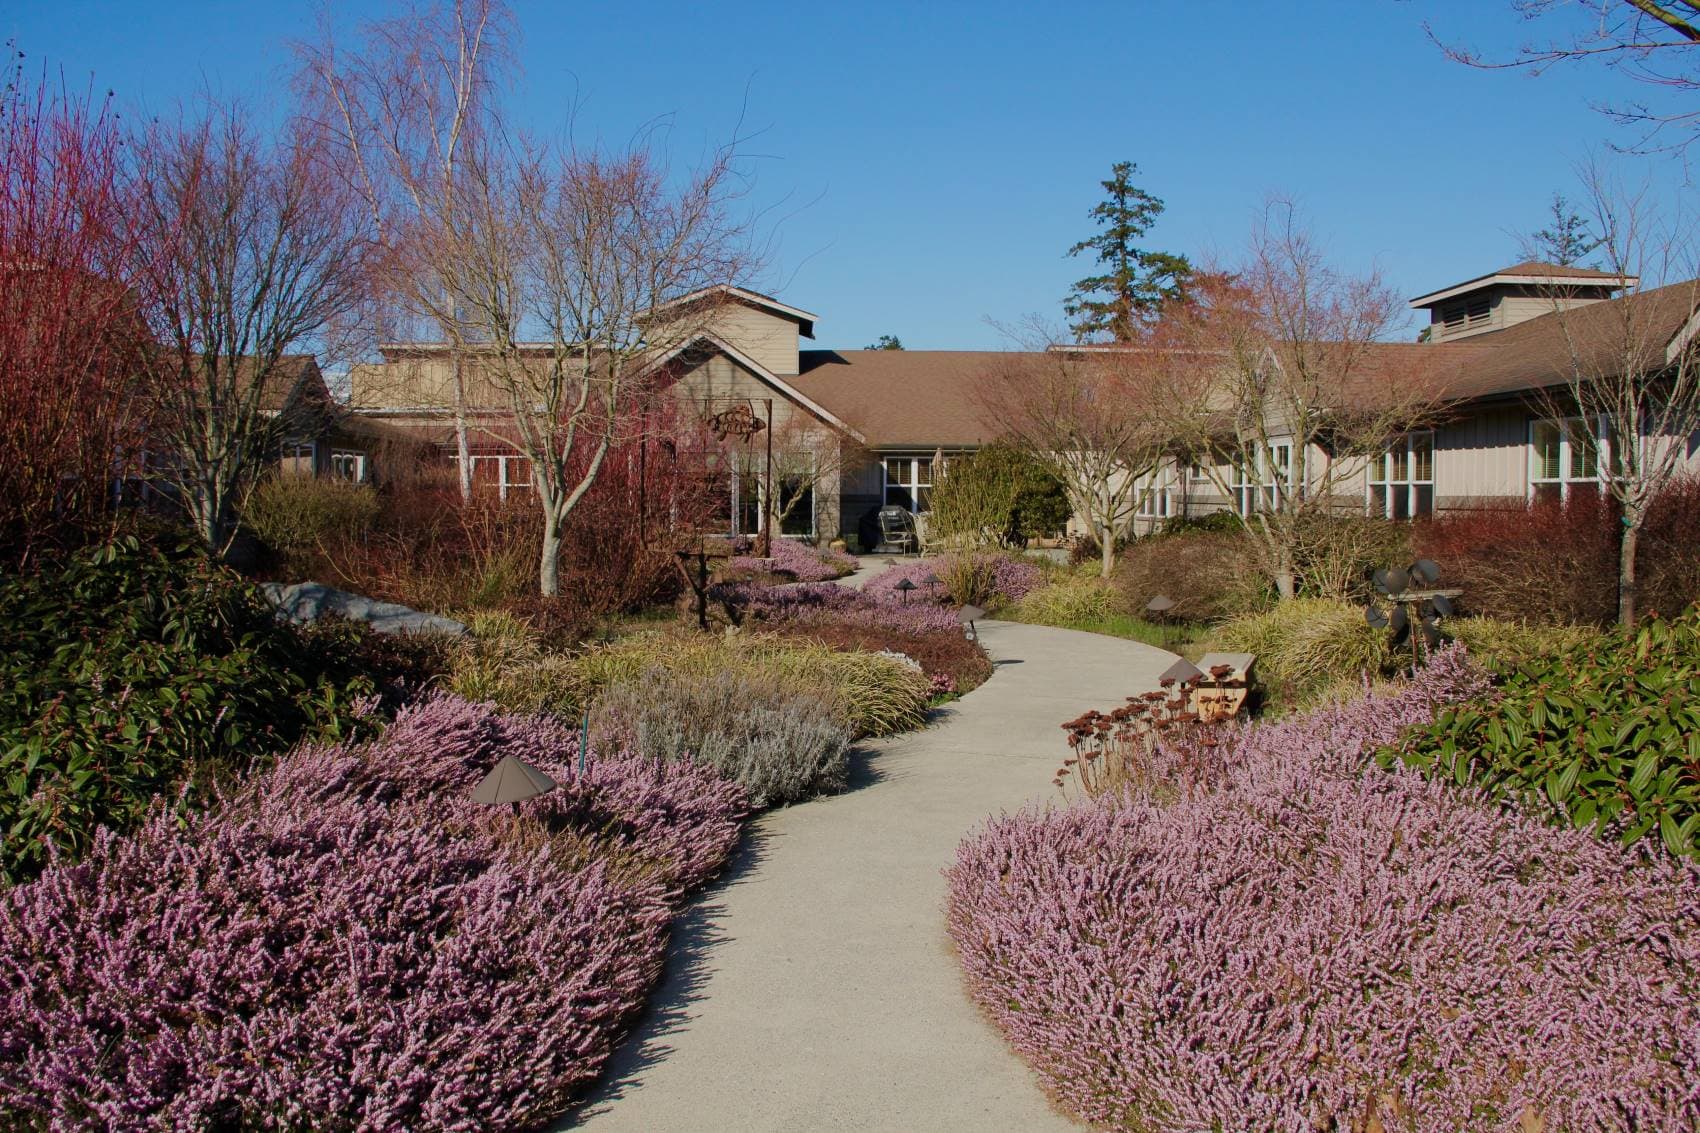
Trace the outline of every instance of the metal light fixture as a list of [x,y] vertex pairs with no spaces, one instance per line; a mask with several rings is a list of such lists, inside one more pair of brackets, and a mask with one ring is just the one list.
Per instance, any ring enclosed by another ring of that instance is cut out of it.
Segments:
[[984,616],[986,612],[983,608],[972,605],[964,605],[958,612],[959,620],[967,629],[969,638],[977,641],[977,630],[974,623]]
[[917,588],[915,583],[907,577],[901,579],[894,585],[894,589],[901,594],[903,603],[906,604],[910,592]]
[[1145,609],[1152,620],[1157,621],[1160,627],[1162,645],[1167,648],[1169,641],[1168,613],[1174,609],[1177,603],[1165,595],[1160,594],[1155,596],[1146,604]]
[[941,585],[943,580],[938,577],[935,573],[930,573],[921,580],[921,584],[927,587],[930,593],[937,587]]
[[471,794],[473,801],[490,806],[521,802],[557,789],[558,784],[545,773],[512,755],[502,758],[474,789]]

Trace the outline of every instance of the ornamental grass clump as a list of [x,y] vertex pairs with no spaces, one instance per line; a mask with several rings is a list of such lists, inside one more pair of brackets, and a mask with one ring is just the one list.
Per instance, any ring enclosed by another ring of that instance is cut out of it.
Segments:
[[[162,809],[131,837],[102,831],[82,864],[57,863],[0,899],[0,1123],[9,1128],[284,1128],[403,1130],[534,1127],[554,1118],[600,1070],[661,969],[667,923],[681,896],[717,870],[734,845],[747,804],[742,790],[705,769],[598,750],[579,776],[572,733],[546,720],[515,718],[442,696],[406,712],[374,743],[299,747],[211,810],[180,821]],[[465,797],[490,765],[504,754],[518,754],[561,783],[563,789],[497,813]]]
[[1258,678],[1287,706],[1304,706],[1344,683],[1354,684],[1382,674],[1395,660],[1388,632],[1368,626],[1362,608],[1335,600],[1302,598],[1281,602],[1266,612],[1233,618],[1218,626],[1211,642],[1217,650],[1254,653]]
[[1064,575],[1031,591],[1014,606],[1011,616],[1018,620],[1036,624],[1069,627],[1101,623],[1118,612],[1117,594],[1108,584],[1099,579],[1075,575]]
[[949,927],[976,999],[1068,1111],[1091,1123],[1156,1132],[1213,1129],[1557,1130],[1695,1128],[1700,1121],[1700,875],[1689,864],[1643,858],[1420,776],[1370,767],[1370,753],[1446,703],[1488,692],[1452,649],[1405,687],[1275,724],[1225,729],[1163,757],[1199,759],[1213,739],[1214,769],[1164,799],[1136,789],[1070,808],[1031,809],[994,820],[964,843],[949,874]]
[[796,690],[771,677],[726,671],[703,678],[651,670],[633,682],[613,687],[603,694],[592,717],[592,734],[621,742],[640,755],[662,762],[687,761],[698,763],[741,785],[755,807],[777,806],[842,790],[846,784],[851,736],[834,701],[818,693]]

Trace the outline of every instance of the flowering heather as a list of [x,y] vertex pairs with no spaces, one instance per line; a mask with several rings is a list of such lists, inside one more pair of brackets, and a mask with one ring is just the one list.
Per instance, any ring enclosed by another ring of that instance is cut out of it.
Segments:
[[858,560],[846,553],[829,548],[817,548],[795,539],[777,538],[772,541],[770,557],[736,556],[730,562],[734,569],[758,572],[771,571],[790,575],[798,581],[806,583],[828,581],[852,573],[859,564]]
[[[666,928],[681,887],[703,880],[730,852],[745,805],[741,791],[688,765],[655,768],[621,755],[593,755],[584,779],[573,780],[571,736],[548,722],[507,717],[444,696],[406,713],[372,745],[298,748],[213,810],[181,824],[162,810],[131,837],[103,831],[81,865],[53,865],[37,880],[0,896],[0,1124],[58,1129],[268,1127],[398,1130],[531,1127],[561,1113],[575,1091],[594,1079],[661,968]],[[521,806],[522,823],[466,800],[465,791],[498,755],[510,752],[542,765],[565,789]]]
[[[982,552],[969,554],[954,554],[932,559],[921,559],[894,565],[871,577],[863,586],[866,592],[882,600],[897,600],[895,586],[906,577],[918,587],[911,595],[911,602],[923,597],[963,604],[987,605],[1017,602],[1043,583],[1043,572],[1035,563],[1002,554]],[[930,575],[937,575],[943,585],[927,587],[921,581]]]
[[1451,650],[1408,687],[1273,725],[1229,729],[1163,755],[1194,773],[1167,801],[1140,792],[996,819],[963,845],[949,875],[949,925],[977,999],[1067,1108],[1090,1122],[1152,1130],[1365,1128],[1373,1122],[1388,1130],[1696,1128],[1700,1111],[1700,871],[1636,856],[1412,774],[1365,770],[1370,752],[1450,699],[1487,694],[1485,680]]
[[912,595],[910,602],[902,602],[895,591],[888,591],[883,597],[829,583],[766,588],[740,587],[737,599],[749,613],[759,620],[779,622],[806,622],[828,617],[854,624],[915,634],[934,632],[948,632],[959,635],[964,632],[956,612],[947,606]]

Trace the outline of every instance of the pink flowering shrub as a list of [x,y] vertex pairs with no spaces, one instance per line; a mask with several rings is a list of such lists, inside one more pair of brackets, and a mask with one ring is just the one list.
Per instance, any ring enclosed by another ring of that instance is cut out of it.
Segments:
[[1067,1109],[1091,1122],[1150,1130],[1366,1128],[1373,1122],[1388,1130],[1695,1128],[1700,1111],[1700,874],[1691,866],[1640,857],[1415,775],[1368,769],[1369,753],[1444,703],[1488,692],[1485,679],[1451,650],[1408,687],[1277,724],[1222,730],[1158,753],[1186,777],[1163,796],[1131,791],[1091,803],[997,818],[963,845],[949,875],[949,926],[977,999]]
[[818,548],[796,539],[774,538],[768,559],[753,555],[737,555],[730,560],[733,570],[780,573],[791,576],[799,582],[824,582],[850,574],[858,567],[860,561],[846,553],[829,548]]
[[[0,1124],[58,1129],[271,1127],[388,1130],[532,1127],[560,1114],[574,1093],[595,1078],[661,969],[666,927],[683,889],[703,881],[731,852],[746,805],[741,791],[689,764],[659,766],[614,753],[593,752],[582,777],[575,776],[576,742],[560,727],[441,697],[407,712],[375,743],[298,748],[209,811],[181,824],[162,809],[131,837],[103,831],[82,864],[53,864],[35,881],[0,896]],[[564,789],[521,805],[519,818],[471,803],[464,794],[499,756],[510,751],[544,768]]]
[[[925,600],[989,607],[1017,602],[1043,583],[1043,573],[1036,563],[993,552],[974,552],[906,562],[891,566],[870,578],[864,586],[866,592],[881,600],[900,600],[896,585],[906,578],[917,586],[910,594],[910,602]],[[929,576],[936,576],[941,582],[930,587],[922,581]]]

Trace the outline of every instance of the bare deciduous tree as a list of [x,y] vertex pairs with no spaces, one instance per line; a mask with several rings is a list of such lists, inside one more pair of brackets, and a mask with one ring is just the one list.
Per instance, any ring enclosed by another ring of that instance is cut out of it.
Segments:
[[259,475],[277,459],[280,445],[329,408],[315,400],[303,351],[334,358],[361,317],[375,241],[361,203],[329,171],[310,134],[291,128],[277,142],[260,139],[242,113],[227,107],[197,121],[157,126],[133,142],[136,162],[131,222],[137,244],[146,250],[134,289],[156,345],[143,353],[141,368],[150,406],[152,443],[164,449],[163,477],[173,486],[200,535],[215,553],[228,551],[239,507]]
[[1360,478],[1369,458],[1434,414],[1444,392],[1431,365],[1434,347],[1385,342],[1404,317],[1403,304],[1374,273],[1354,277],[1330,267],[1289,201],[1273,201],[1254,230],[1245,261],[1230,274],[1212,273],[1197,289],[1195,302],[1167,318],[1146,365],[1164,372],[1151,382],[1163,392],[1151,400],[1163,431],[1233,507],[1273,585],[1284,599],[1296,594],[1296,551],[1309,519],[1343,507],[1363,509]]
[[530,463],[544,522],[538,575],[543,595],[558,593],[562,524],[594,482],[624,425],[670,375],[665,363],[713,324],[724,300],[720,286],[737,282],[752,268],[746,229],[731,213],[739,187],[732,148],[722,149],[694,174],[675,180],[648,149],[619,153],[536,147],[511,159],[499,146],[487,145],[467,170],[446,280],[457,302],[462,338],[476,349],[483,375],[507,401],[502,428]]
[[450,403],[462,500],[470,500],[472,489],[467,384],[457,298],[449,281],[461,268],[445,261],[462,247],[456,230],[466,222],[459,212],[465,201],[460,179],[470,150],[502,132],[494,85],[507,56],[513,21],[500,0],[451,0],[368,25],[359,52],[338,52],[328,29],[317,44],[298,45],[303,93],[318,125],[333,142],[340,170],[365,200],[388,251],[384,285],[405,314],[425,323],[448,344],[450,355]]
[[1044,464],[1063,484],[1075,514],[1086,523],[1099,546],[1101,575],[1108,578],[1114,570],[1118,544],[1127,537],[1146,495],[1152,490],[1151,479],[1172,448],[1152,405],[1148,370],[1139,350],[1084,347],[1013,354],[1000,371],[988,375],[983,394],[988,410],[1003,427],[1009,440]]
[[[1566,441],[1584,467],[1596,468],[1603,494],[1615,504],[1620,517],[1618,579],[1620,625],[1633,625],[1638,615],[1636,558],[1639,541],[1652,502],[1686,467],[1691,448],[1700,438],[1700,345],[1695,339],[1700,296],[1693,242],[1682,219],[1660,217],[1644,190],[1627,192],[1596,167],[1584,172],[1585,214],[1601,241],[1596,250],[1602,269],[1624,281],[1625,293],[1614,302],[1577,304],[1575,292],[1558,285],[1546,290],[1562,335],[1562,358],[1552,359],[1564,380],[1560,386],[1536,392],[1535,405],[1549,423],[1553,442]],[[1681,281],[1656,287],[1645,284],[1674,278]]]
[[[1538,73],[1556,64],[1596,60],[1634,80],[1687,97],[1700,93],[1700,2],[1692,0],[1511,0],[1511,9],[1527,21],[1558,28],[1556,35],[1543,42],[1527,42],[1508,58],[1493,59],[1457,42],[1446,43],[1430,24],[1425,26],[1431,38],[1453,60],[1483,69],[1522,69]],[[1693,141],[1700,126],[1700,108],[1659,109],[1640,103],[1597,104],[1597,108],[1613,120],[1643,130],[1639,149],[1683,149]]]

